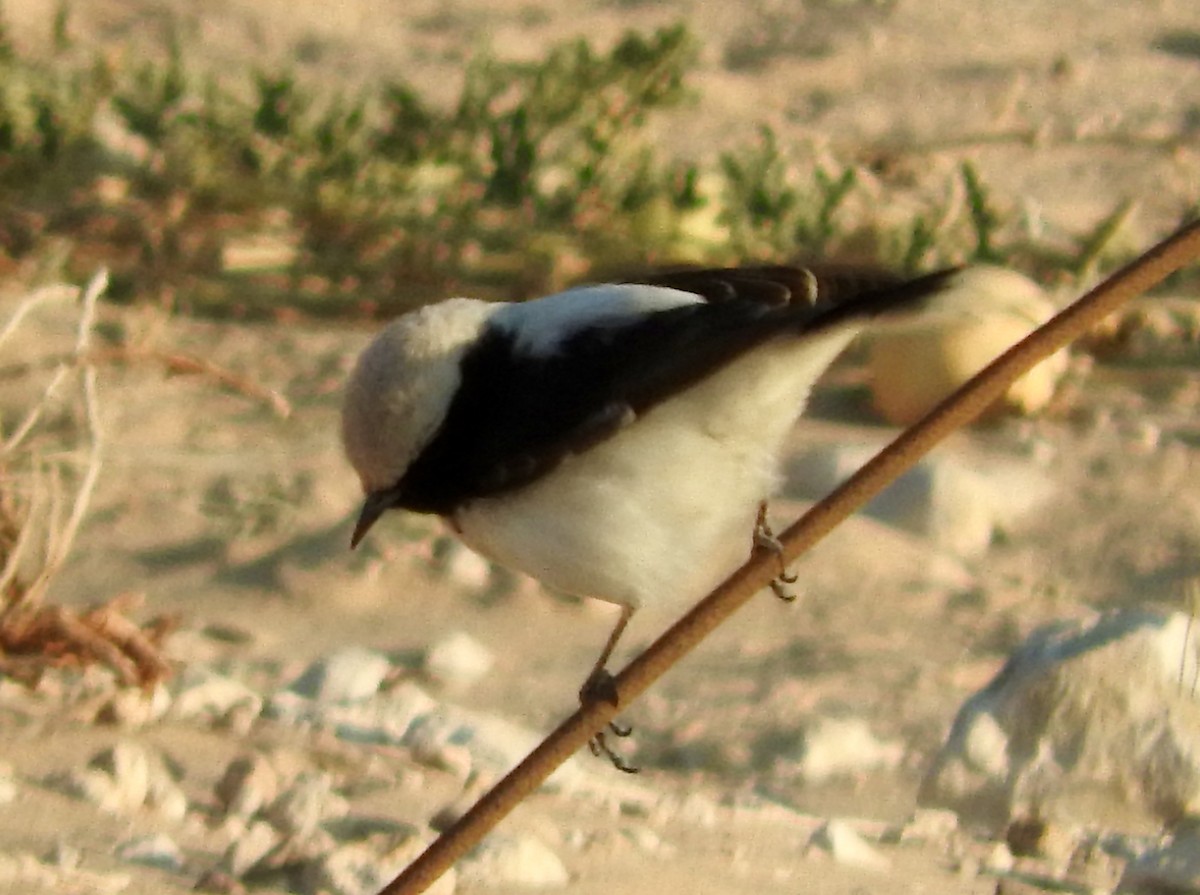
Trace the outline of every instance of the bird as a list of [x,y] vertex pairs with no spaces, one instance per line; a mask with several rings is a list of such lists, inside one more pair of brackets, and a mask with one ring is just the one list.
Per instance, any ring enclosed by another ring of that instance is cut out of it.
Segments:
[[[746,561],[753,550],[772,543],[763,512],[780,481],[785,444],[815,381],[861,330],[877,327],[920,327],[924,321],[969,316],[972,268],[950,268],[910,279],[877,267],[750,265],[724,268],[683,268],[575,288],[517,303],[455,297],[421,307],[389,322],[360,354],[346,384],[342,412],[342,442],[366,496],[350,542],[355,548],[384,513],[395,509],[441,517],[464,544],[501,565],[528,574],[556,592],[615,603],[621,613],[579,695],[583,702],[618,699],[607,664],[631,616],[642,607],[692,605]],[[590,744],[622,770],[635,770],[616,755],[600,733]]]

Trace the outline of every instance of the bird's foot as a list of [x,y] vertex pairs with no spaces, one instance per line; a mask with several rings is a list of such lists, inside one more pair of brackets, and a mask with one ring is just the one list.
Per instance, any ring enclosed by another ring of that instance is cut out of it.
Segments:
[[787,586],[796,583],[798,575],[788,573],[782,559],[783,547],[771,528],[767,519],[767,506],[764,502],[760,507],[755,526],[753,538],[756,549],[769,552],[775,555],[779,566],[779,573],[768,585],[776,597],[786,602],[794,602],[798,596]]
[[[606,702],[614,706],[620,704],[614,678],[605,668],[596,668],[585,682],[579,693],[580,702],[585,707],[600,702]],[[599,732],[590,739],[588,745],[593,755],[606,757],[614,767],[625,773],[633,774],[639,772],[638,768],[630,764],[612,749],[606,738],[609,733],[618,738],[624,738],[631,735],[632,727],[619,724],[615,721],[609,721],[606,729]]]

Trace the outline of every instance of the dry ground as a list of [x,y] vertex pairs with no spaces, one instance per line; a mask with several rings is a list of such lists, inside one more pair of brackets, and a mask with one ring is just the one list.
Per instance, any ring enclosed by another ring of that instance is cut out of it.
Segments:
[[[1051,228],[1085,228],[1126,197],[1141,203],[1129,240],[1160,234],[1200,197],[1200,7],[1190,0],[1034,2],[749,4],[741,7],[710,3],[346,2],[93,0],[76,4],[74,26],[83,40],[144,47],[169,12],[183,17],[187,39],[216,66],[292,56],[330,80],[398,73],[438,95],[450,95],[464,59],[480,44],[533,58],[550,41],[582,33],[604,42],[622,30],[686,19],[705,44],[695,103],[664,128],[663,139],[700,158],[767,120],[783,135],[846,152],[903,152],[906,175],[934,187],[962,156],[973,157],[998,194],[1015,197]],[[1181,579],[1198,571],[1200,392],[1195,366],[1102,369],[1075,387],[1051,418],[964,436],[942,450],[989,449],[1010,457],[1039,456],[1060,490],[1052,510],[1005,536],[982,560],[940,559],[929,545],[868,520],[854,520],[800,565],[804,600],[789,608],[763,595],[630,711],[645,772],[637,783],[653,792],[699,791],[717,800],[756,791],[808,813],[896,820],[911,812],[918,776],[964,697],[988,679],[1015,640],[1043,620],[1081,614],[1088,606],[1175,600]],[[102,394],[110,440],[104,474],[83,539],[53,594],[69,604],[100,600],[131,588],[145,593],[150,609],[182,614],[181,661],[225,661],[262,679],[286,677],[314,657],[353,642],[404,656],[455,629],[468,631],[498,656],[494,672],[459,701],[543,730],[563,716],[609,622],[602,613],[522,586],[483,600],[388,544],[391,521],[355,556],[344,549],[358,494],[336,444],[338,391],[348,363],[369,333],[294,325],[233,326],[163,319],[148,311],[106,311],[123,326],[156,331],[158,343],[201,354],[289,396],[296,413],[282,421],[257,401],[196,378],[164,378],[154,366],[103,369]],[[783,824],[705,827],[665,822],[654,831],[675,849],[668,858],[640,851],[612,831],[627,822],[603,804],[541,795],[511,821],[517,828],[583,830],[589,846],[559,849],[580,893],[661,891],[986,892],[992,881],[960,877],[946,854],[904,851],[884,878],[803,857],[801,833]],[[41,853],[57,838],[83,849],[91,865],[134,873],[130,892],[186,892],[182,877],[120,864],[107,856],[113,840],[156,823],[105,818],[80,803],[35,787],[0,815],[0,847]],[[863,716],[880,737],[903,741],[906,758],[897,772],[806,788],[781,763],[759,755],[819,713]],[[84,761],[114,735],[64,718],[16,714],[5,721],[3,756],[31,779]],[[143,734],[185,764],[188,792],[204,793],[244,738],[166,726]],[[849,410],[805,425],[796,438],[879,438],[883,433],[848,390]],[[363,803],[369,810],[414,818],[454,792],[453,780],[430,772],[426,791]],[[50,3],[12,0],[4,5],[22,42],[42,40]],[[764,67],[730,69],[743,45],[767,47]],[[213,623],[245,634],[230,644],[192,634]]]

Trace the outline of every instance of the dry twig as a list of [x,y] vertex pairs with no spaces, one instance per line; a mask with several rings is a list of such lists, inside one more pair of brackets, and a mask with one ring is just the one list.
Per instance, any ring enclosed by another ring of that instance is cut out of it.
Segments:
[[[97,304],[107,284],[107,272],[101,269],[82,292],[80,317],[73,352],[58,360],[42,396],[0,448],[0,457],[6,465],[0,487],[0,545],[5,561],[0,573],[0,673],[32,685],[37,682],[45,668],[102,663],[114,670],[122,684],[147,686],[168,676],[170,669],[159,647],[173,623],[159,619],[142,628],[124,616],[139,600],[126,594],[80,614],[64,607],[40,605],[47,589],[69,556],[90,504],[102,468],[104,443],[96,371],[89,359]],[[71,373],[81,367],[80,387],[85,419],[87,461],[69,505],[60,466],[42,461],[28,446],[28,440]],[[12,336],[32,308],[63,295],[62,290],[42,290],[25,299],[0,333],[0,346]],[[13,497],[14,467],[19,459],[31,484],[23,506]],[[28,582],[20,580],[37,546],[42,548],[35,575]]]

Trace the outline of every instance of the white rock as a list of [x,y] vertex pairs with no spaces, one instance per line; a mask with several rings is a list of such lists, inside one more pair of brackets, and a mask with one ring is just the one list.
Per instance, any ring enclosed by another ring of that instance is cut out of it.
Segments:
[[148,691],[134,687],[127,687],[117,690],[107,704],[101,708],[97,715],[97,720],[103,723],[110,723],[125,729],[136,729],[161,719],[171,707],[171,697],[167,686],[160,682]]
[[566,887],[570,880],[568,871],[556,854],[540,840],[532,835],[510,836],[491,834],[460,864],[460,876],[463,881],[483,887],[512,886],[541,889]]
[[277,797],[279,788],[279,777],[274,767],[264,755],[256,753],[239,756],[230,762],[214,790],[226,817],[249,818]]
[[461,631],[456,631],[435,643],[429,650],[424,661],[424,671],[433,680],[453,690],[465,690],[485,676],[491,669],[495,660],[491,652],[471,636]]
[[1165,616],[1139,611],[1119,611],[1081,622],[1056,623],[1037,630],[1015,651],[996,678],[961,708],[946,743],[923,781],[919,796],[922,805],[952,808],[969,822],[1002,830],[1013,817],[1040,817],[1066,826],[1087,823],[1102,804],[1109,810],[1140,811],[1168,825],[1200,809],[1200,703],[1190,685],[1196,676],[1200,627],[1181,613]]
[[1160,895],[1164,893],[1192,893],[1200,891],[1200,832],[1193,821],[1180,826],[1164,844],[1143,851],[1127,863],[1115,891],[1125,893],[1143,893],[1147,895]]
[[89,895],[107,895],[124,891],[131,883],[130,875],[123,873],[100,873],[48,865],[39,861],[32,853],[0,853],[0,891],[7,893],[44,892],[85,892]]
[[819,719],[804,728],[799,765],[801,774],[808,783],[822,783],[834,777],[898,766],[904,751],[902,743],[882,741],[875,737],[865,720],[858,718],[828,718]]
[[101,810],[109,813],[126,814],[136,811],[145,805],[150,786],[151,755],[137,743],[123,742],[96,754],[86,768],[72,770],[60,775],[52,775],[47,783],[72,795],[97,805]]
[[154,774],[151,779],[146,804],[158,817],[173,821],[180,821],[184,819],[189,808],[189,804],[186,795],[178,785],[168,774]]
[[[353,843],[335,848],[306,866],[301,882],[301,891],[305,893],[327,893],[331,895],[373,895],[389,882],[424,849],[426,843],[415,837],[404,837],[401,843],[383,852],[367,843]],[[456,887],[457,875],[454,868],[450,868],[435,882],[423,891],[429,895],[452,895]]]
[[459,586],[474,591],[486,591],[492,584],[492,567],[489,561],[474,551],[455,541],[448,544],[441,561],[442,567],[450,581]]
[[[402,743],[428,763],[458,772],[463,780],[474,768],[486,773],[507,772],[541,742],[542,735],[497,716],[442,704],[435,710],[415,720]],[[550,788],[571,788],[582,782],[585,774],[577,760],[573,757],[559,767],[549,778],[546,785]]]
[[887,870],[890,866],[890,861],[866,841],[845,821],[833,819],[828,821],[812,835],[809,845],[823,850],[839,863],[872,870]]
[[386,693],[382,693],[364,702],[310,707],[302,713],[323,728],[332,729],[339,738],[355,742],[397,744],[403,743],[416,722],[438,708],[438,703],[413,682],[405,681]]
[[161,833],[136,837],[124,841],[117,845],[115,852],[118,858],[129,862],[151,866],[174,872],[181,870],[184,862],[182,853],[178,845],[166,834]]
[[256,821],[249,824],[241,834],[235,837],[222,857],[221,868],[238,879],[253,869],[279,845],[281,838],[279,833],[266,821]]
[[983,868],[993,874],[1004,874],[1009,872],[1014,868],[1015,858],[1007,844],[1001,842],[994,845],[983,862]]
[[[942,453],[925,458],[865,506],[865,512],[872,517],[925,538],[937,546],[963,557],[977,556],[987,550],[996,531],[1008,528],[1049,500],[1054,492],[1053,484],[1043,472],[1026,463],[985,456],[957,457]],[[785,494],[812,499],[822,498],[874,457],[883,444],[841,444],[817,446],[787,461]]]
[[640,850],[648,854],[656,854],[664,857],[673,855],[678,851],[675,847],[663,841],[655,831],[646,826],[637,825],[622,828],[621,834]]
[[944,844],[950,841],[958,829],[958,817],[955,812],[943,809],[925,808],[918,808],[900,830],[898,839],[902,843],[937,843]]
[[288,835],[302,838],[311,835],[324,820],[344,816],[349,808],[347,801],[334,790],[333,778],[325,772],[316,771],[303,773],[263,811],[264,816],[276,829]]
[[180,719],[203,719],[211,722],[223,720],[234,712],[243,710],[256,717],[262,710],[263,700],[261,696],[243,683],[217,673],[202,666],[188,666],[181,674],[176,684],[175,696],[169,714]]
[[288,687],[291,691],[322,703],[359,702],[374,696],[391,670],[391,664],[388,658],[379,652],[359,647],[347,647],[315,661]]

